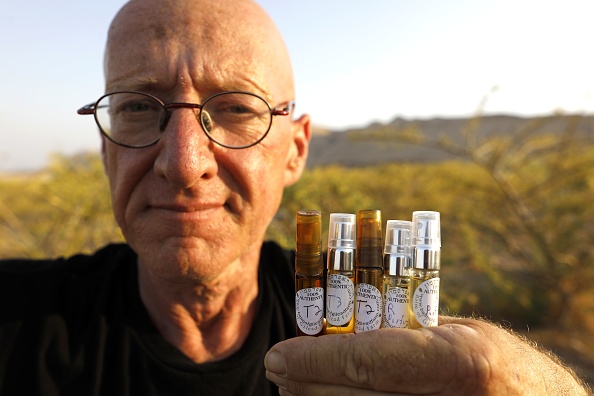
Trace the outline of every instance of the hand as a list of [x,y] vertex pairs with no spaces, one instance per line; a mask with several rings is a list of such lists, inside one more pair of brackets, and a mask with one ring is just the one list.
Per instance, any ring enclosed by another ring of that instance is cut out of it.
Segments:
[[440,317],[440,326],[417,330],[395,329],[382,329],[358,334],[338,335],[329,335],[318,337],[298,337],[278,343],[269,351],[265,359],[267,378],[279,386],[281,395],[380,395],[385,394],[414,395],[587,395],[586,391],[574,376],[553,358],[506,330],[481,320]]

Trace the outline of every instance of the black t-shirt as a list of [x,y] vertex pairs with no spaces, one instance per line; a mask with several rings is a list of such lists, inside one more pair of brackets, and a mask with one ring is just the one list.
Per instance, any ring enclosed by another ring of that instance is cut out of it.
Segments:
[[265,378],[264,357],[269,348],[277,342],[295,336],[293,265],[291,254],[269,241],[262,246],[259,272],[259,292],[255,320],[247,340],[239,351],[225,360],[197,365],[162,338],[152,323],[140,299],[137,281],[136,254],[126,245],[109,245],[90,256],[80,255],[58,260],[18,260],[0,261],[0,395],[209,395],[267,395],[278,394],[277,388]]

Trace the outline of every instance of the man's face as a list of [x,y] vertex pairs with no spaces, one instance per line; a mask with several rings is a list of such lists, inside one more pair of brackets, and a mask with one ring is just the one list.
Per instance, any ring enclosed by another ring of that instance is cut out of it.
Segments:
[[[259,248],[267,226],[278,208],[284,186],[296,181],[302,170],[307,151],[308,127],[307,116],[293,122],[290,117],[274,117],[272,127],[267,137],[257,145],[244,149],[224,148],[209,140],[191,109],[175,109],[157,145],[141,149],[124,148],[103,140],[104,162],[110,185],[115,216],[128,242],[139,255],[141,262],[160,276],[170,279],[206,280],[215,278],[230,263]],[[261,95],[273,108],[294,99],[290,66],[283,46],[270,26],[252,6],[233,1],[233,6],[217,1],[205,3],[178,0],[172,2],[154,1],[138,1],[130,3],[112,24],[106,55],[106,91],[133,90],[153,94],[165,103],[182,102],[201,103],[211,95],[226,91],[245,91]]]

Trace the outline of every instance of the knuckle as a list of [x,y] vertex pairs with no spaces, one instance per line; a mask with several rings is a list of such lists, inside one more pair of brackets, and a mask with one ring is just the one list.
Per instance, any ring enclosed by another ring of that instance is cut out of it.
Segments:
[[478,395],[485,394],[488,384],[492,381],[494,374],[494,363],[497,358],[492,344],[485,340],[484,335],[477,329],[467,327],[454,329],[456,335],[453,339],[449,339],[450,349],[453,352],[451,358],[451,364],[448,370],[451,383],[450,389],[456,389],[463,390],[468,393]]
[[376,376],[375,372],[377,361],[376,355],[377,351],[376,347],[371,346],[367,348],[361,348],[361,345],[358,345],[351,343],[348,348],[343,349],[346,356],[342,360],[344,363],[344,372],[348,380],[360,385],[373,389],[376,381]]
[[305,395],[309,395],[312,393],[309,388],[308,384],[301,382],[293,381],[289,381],[285,390],[281,389],[281,391],[287,391],[291,393],[280,393],[289,395],[287,394],[298,396]]

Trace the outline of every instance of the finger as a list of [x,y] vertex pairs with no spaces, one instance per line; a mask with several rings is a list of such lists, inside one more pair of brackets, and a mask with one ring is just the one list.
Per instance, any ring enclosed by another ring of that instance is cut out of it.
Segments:
[[478,329],[458,323],[449,323],[438,327],[418,330],[384,329],[359,334],[343,335],[331,335],[319,337],[300,337],[284,341],[274,346],[267,355],[265,364],[268,371],[288,381],[340,385],[351,387],[370,389],[383,392],[397,392],[415,394],[438,393],[449,387],[454,387],[459,390],[470,389],[479,389],[489,375],[489,363],[486,356],[491,356],[490,347]]

